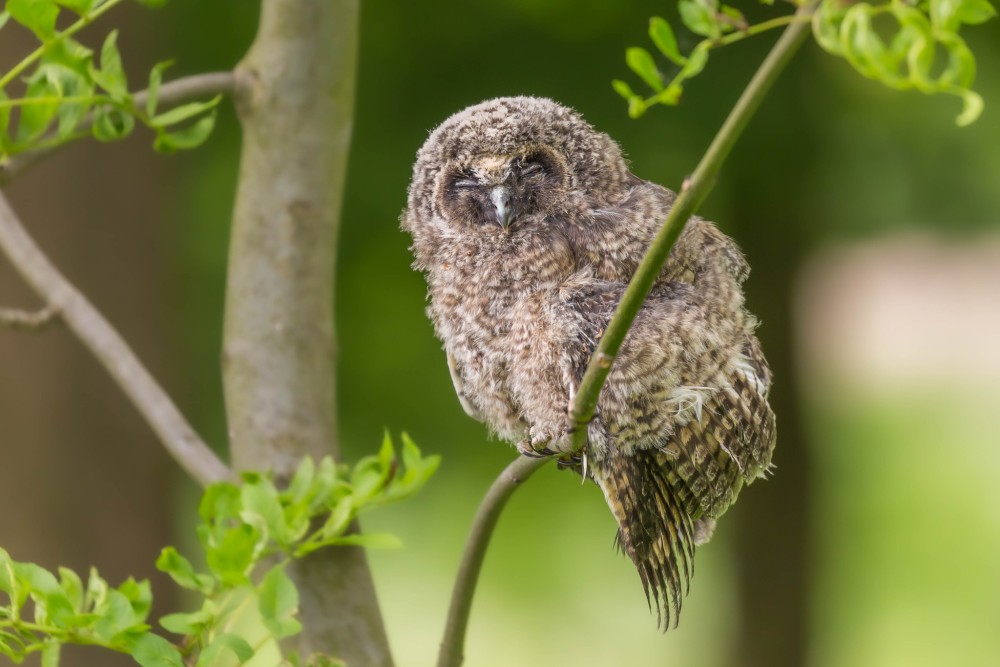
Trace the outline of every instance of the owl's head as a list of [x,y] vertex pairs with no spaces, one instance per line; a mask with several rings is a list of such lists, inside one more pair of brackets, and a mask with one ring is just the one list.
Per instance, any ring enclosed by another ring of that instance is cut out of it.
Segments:
[[509,97],[487,101],[458,112],[435,129],[418,153],[409,193],[408,211],[403,216],[403,226],[416,237],[425,232],[434,237],[458,234],[489,237],[516,234],[529,229],[536,232],[571,209],[587,209],[604,206],[623,196],[629,186],[628,168],[618,146],[606,135],[595,130],[574,111],[545,98]]

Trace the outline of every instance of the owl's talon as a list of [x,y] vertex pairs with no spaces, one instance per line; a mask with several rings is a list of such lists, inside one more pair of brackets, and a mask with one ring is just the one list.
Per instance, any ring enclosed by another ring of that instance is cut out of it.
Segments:
[[555,453],[543,447],[539,449],[534,448],[529,441],[521,441],[516,444],[517,451],[522,455],[531,458],[544,458],[552,455]]

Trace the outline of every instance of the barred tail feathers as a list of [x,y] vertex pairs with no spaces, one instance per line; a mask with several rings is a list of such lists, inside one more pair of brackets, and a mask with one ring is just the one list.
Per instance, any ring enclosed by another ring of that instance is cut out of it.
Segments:
[[628,454],[614,453],[593,467],[593,474],[619,526],[615,541],[616,546],[630,557],[638,572],[650,608],[656,607],[659,627],[664,631],[677,625],[683,598],[687,593],[693,575],[695,532],[691,518],[681,505],[667,478],[668,472],[656,459],[656,451],[634,451]]

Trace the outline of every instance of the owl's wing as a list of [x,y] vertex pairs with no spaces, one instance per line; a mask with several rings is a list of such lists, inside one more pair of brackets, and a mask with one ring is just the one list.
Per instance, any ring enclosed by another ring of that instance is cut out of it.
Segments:
[[464,410],[470,417],[479,421],[484,421],[483,415],[471,404],[464,390],[463,384],[457,363],[452,354],[448,351],[447,356],[447,362],[450,375],[459,401]]
[[724,385],[713,390],[687,420],[678,419],[673,436],[661,449],[669,456],[667,479],[679,501],[693,519],[713,519],[721,515],[735,500],[743,484],[750,483],[768,472],[775,441],[775,419],[767,400],[771,377],[756,340],[751,337],[744,346],[741,357]]

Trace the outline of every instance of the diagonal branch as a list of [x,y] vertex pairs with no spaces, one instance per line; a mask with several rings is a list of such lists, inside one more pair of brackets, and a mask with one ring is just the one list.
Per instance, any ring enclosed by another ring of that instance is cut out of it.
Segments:
[[232,478],[230,470],[199,437],[118,333],[85,297],[55,268],[29,235],[4,197],[0,194],[0,247],[14,266],[43,299],[59,312],[69,327],[107,370],[157,434],[171,456],[196,480],[203,485]]
[[[809,27],[808,23],[798,22],[786,28],[745,89],[692,175],[685,183],[667,218],[636,271],[589,364],[570,410],[575,426],[574,443],[578,451],[586,446],[587,426],[595,414],[598,399],[614,361],[631,326],[687,221],[713,188],[719,171],[742,132],[777,78],[806,38]],[[463,650],[472,598],[488,542],[503,507],[521,482],[543,465],[548,459],[521,459],[511,463],[493,484],[479,507],[463,556],[446,622],[446,628],[437,667],[458,667],[463,662]],[[801,16],[814,12],[817,0],[797,10]]]
[[[160,87],[157,99],[159,104],[172,105],[213,94],[222,93],[233,94],[238,84],[234,72],[226,71],[194,75],[169,82]],[[0,186],[6,185],[26,169],[70,143],[65,142],[31,149],[13,156],[5,162],[0,160]],[[148,97],[148,91],[144,90],[133,94],[132,98],[136,108],[143,108]],[[77,132],[88,133],[93,122],[93,114],[88,114],[76,129]]]
[[60,312],[50,304],[36,311],[29,311],[17,309],[0,308],[0,327],[27,330],[39,330],[54,322]]

